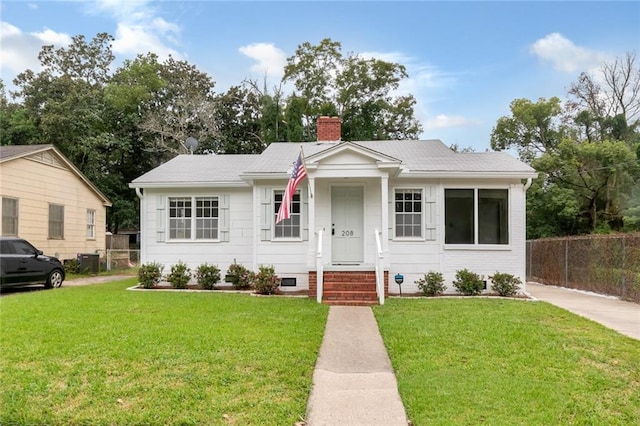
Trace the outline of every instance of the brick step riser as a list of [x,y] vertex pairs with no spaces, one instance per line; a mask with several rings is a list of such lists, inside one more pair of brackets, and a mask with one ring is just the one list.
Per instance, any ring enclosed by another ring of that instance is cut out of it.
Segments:
[[377,300],[377,296],[376,293],[366,292],[324,292],[323,299],[324,300]]
[[323,283],[323,291],[366,291],[376,292],[376,288],[375,284],[363,284],[341,283]]
[[329,301],[323,300],[323,304],[335,306],[372,306],[377,304],[379,302],[375,301],[351,301],[337,300]]

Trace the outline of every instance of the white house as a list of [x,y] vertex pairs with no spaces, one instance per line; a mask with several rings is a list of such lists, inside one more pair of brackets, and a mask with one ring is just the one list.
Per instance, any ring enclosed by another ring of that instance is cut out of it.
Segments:
[[[418,291],[414,281],[430,271],[442,271],[451,292],[456,270],[467,268],[486,277],[498,271],[525,278],[525,191],[537,172],[504,152],[456,153],[437,140],[340,142],[340,120],[334,117],[321,117],[318,121],[319,142],[297,143],[272,143],[261,155],[181,155],[134,180],[130,185],[139,195],[141,206],[141,263],[160,262],[167,268],[181,260],[193,269],[205,262],[217,264],[223,272],[234,261],[256,271],[259,265],[272,265],[283,280],[282,290],[305,290],[319,301],[353,304],[383,302],[386,295],[401,291],[394,277],[403,275],[402,293]],[[302,148],[308,176],[298,187],[291,206],[291,217],[276,225],[275,220],[290,173]]]

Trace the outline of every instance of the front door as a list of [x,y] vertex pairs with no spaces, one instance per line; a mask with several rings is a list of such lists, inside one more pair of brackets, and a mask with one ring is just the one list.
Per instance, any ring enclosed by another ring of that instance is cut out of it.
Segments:
[[363,187],[350,187],[338,186],[332,188],[332,264],[355,264],[363,262],[364,243],[363,232],[364,210],[363,204],[364,202]]

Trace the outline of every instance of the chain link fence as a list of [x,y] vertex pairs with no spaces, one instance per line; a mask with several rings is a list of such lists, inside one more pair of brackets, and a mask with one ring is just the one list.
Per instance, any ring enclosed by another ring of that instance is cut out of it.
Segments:
[[543,239],[527,241],[526,249],[527,253],[526,270],[527,280],[547,284],[589,291],[614,296],[627,300],[640,303],[640,233]]
[[112,249],[107,249],[105,255],[106,270],[111,271],[111,270],[126,269],[139,266],[140,250],[130,250],[124,249],[120,250]]

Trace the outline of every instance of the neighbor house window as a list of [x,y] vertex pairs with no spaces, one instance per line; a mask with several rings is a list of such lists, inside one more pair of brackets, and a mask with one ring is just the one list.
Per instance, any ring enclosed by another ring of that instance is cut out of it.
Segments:
[[445,244],[508,244],[508,189],[445,189]]
[[86,235],[88,239],[95,239],[96,235],[95,228],[96,230],[96,211],[92,209],[87,209],[87,235]]
[[422,197],[422,189],[395,189],[395,237],[409,237],[418,238],[422,237],[422,222],[423,218]]
[[18,236],[18,200],[16,199],[2,197],[2,228],[1,233],[5,236]]
[[169,239],[217,239],[219,227],[219,202],[218,197],[174,197],[169,199]]
[[[276,224],[274,232],[275,238],[300,238],[301,234],[301,200],[300,191],[296,191],[293,197],[290,208],[290,217]],[[284,191],[280,190],[274,192],[274,222],[283,199]]]
[[50,239],[64,239],[64,205],[49,204],[49,215],[48,226],[49,230],[48,237]]

